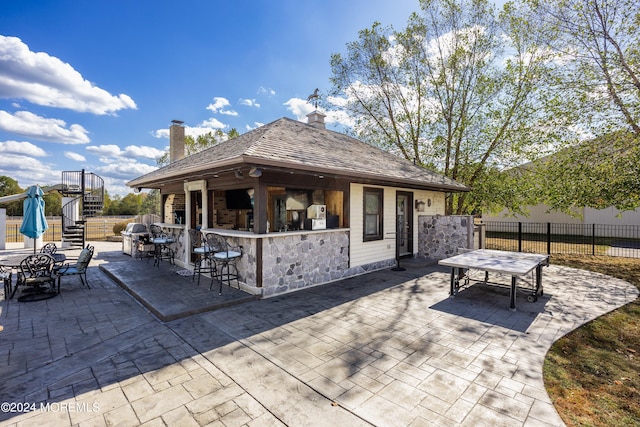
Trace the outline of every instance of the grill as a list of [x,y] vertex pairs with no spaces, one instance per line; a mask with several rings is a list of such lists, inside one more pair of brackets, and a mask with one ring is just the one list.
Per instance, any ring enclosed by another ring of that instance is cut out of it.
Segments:
[[148,240],[149,236],[149,232],[146,224],[138,223],[129,223],[123,232],[121,232],[122,238],[122,252],[133,257],[139,257],[138,248],[138,241],[144,240]]

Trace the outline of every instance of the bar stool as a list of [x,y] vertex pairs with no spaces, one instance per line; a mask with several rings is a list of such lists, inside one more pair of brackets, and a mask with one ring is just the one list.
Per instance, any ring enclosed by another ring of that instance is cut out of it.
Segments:
[[174,251],[169,245],[175,243],[175,240],[170,236],[163,232],[160,226],[153,224],[148,227],[151,235],[151,241],[154,245],[154,266],[159,267],[160,263],[163,259],[169,260],[171,264],[174,264]]
[[11,284],[12,276],[12,271],[10,267],[6,267],[0,264],[0,280],[2,280],[4,285],[4,300],[8,300],[12,290],[12,282]]
[[[240,289],[238,272],[236,264],[237,260],[242,256],[242,247],[230,247],[224,237],[215,233],[208,233],[206,236],[207,244],[213,250],[212,258],[216,266],[215,266],[217,274],[216,275],[220,284],[219,293],[221,296],[223,280],[226,280],[229,287],[231,284],[231,280],[236,280],[239,289]],[[230,272],[232,267],[235,272]],[[213,280],[210,288],[210,290],[213,284]]]
[[[195,278],[195,275],[198,274],[198,286],[200,282],[200,276],[203,270],[208,271],[213,282],[216,270],[215,267],[215,263],[210,259],[213,252],[206,243],[203,244],[206,240],[201,232],[195,229],[189,229],[190,243],[192,248],[192,252],[195,256],[194,267],[192,278],[192,282]],[[208,262],[208,268],[201,265],[205,262]]]

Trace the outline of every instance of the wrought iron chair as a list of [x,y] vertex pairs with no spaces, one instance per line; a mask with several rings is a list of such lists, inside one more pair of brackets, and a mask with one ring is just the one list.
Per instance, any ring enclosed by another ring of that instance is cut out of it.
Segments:
[[[215,264],[211,258],[212,251],[206,243],[206,239],[200,231],[195,229],[189,229],[190,244],[195,258],[194,263],[194,268],[192,278],[192,282],[194,279],[196,274],[198,274],[198,286],[200,282],[200,276],[203,270],[209,272],[212,280],[214,279],[215,271]],[[206,262],[208,264],[208,268],[201,265]]]
[[[55,277],[53,274],[53,268],[56,261],[48,254],[39,253],[28,256],[21,261],[18,271],[16,285],[12,292],[11,299],[13,297],[20,286],[31,287],[30,291],[19,297],[18,301],[36,301],[51,298],[57,294],[55,291]],[[47,291],[46,285],[50,285]]]
[[8,299],[10,294],[12,290],[11,282],[12,276],[12,272],[11,268],[0,265],[0,280],[2,280],[4,285],[4,300]]
[[151,241],[154,245],[154,266],[159,267],[160,263],[163,259],[169,260],[171,264],[174,264],[174,252],[170,245],[176,242],[173,237],[163,232],[160,226],[153,224],[149,226],[149,230],[151,237]]
[[[212,258],[216,267],[216,276],[220,284],[219,293],[222,294],[222,283],[226,280],[228,286],[231,286],[231,280],[236,280],[239,289],[240,289],[239,278],[236,262],[242,257],[242,246],[231,247],[223,236],[215,233],[207,233],[206,238],[208,246],[213,252]],[[230,272],[232,267],[235,272]],[[212,289],[213,280],[210,287]]]
[[87,277],[87,270],[94,253],[94,247],[89,245],[80,252],[80,253],[74,264],[67,263],[56,270],[57,280],[57,291],[60,292],[60,285],[62,277],[75,275],[79,276],[83,285],[90,289]]
[[57,247],[55,243],[50,242],[43,245],[40,251],[40,253],[46,253],[52,255],[56,253],[57,249]]
[[40,253],[45,253],[50,255],[54,258],[55,262],[54,268],[54,272],[59,268],[60,268],[66,259],[65,253],[58,253],[57,250],[58,249],[55,243],[49,242],[51,243],[47,243],[41,248]]

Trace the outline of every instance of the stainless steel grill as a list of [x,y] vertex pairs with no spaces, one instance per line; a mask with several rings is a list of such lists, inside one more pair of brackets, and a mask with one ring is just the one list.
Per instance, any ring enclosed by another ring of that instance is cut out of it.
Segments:
[[138,223],[129,223],[123,232],[121,232],[122,238],[122,252],[133,257],[138,257],[138,242],[141,240],[148,240],[149,236],[149,232],[146,224]]

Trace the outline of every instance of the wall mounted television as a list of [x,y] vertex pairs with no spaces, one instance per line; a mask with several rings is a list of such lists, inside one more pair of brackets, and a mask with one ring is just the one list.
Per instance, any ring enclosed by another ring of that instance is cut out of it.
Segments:
[[240,189],[236,190],[226,190],[225,194],[226,198],[226,208],[229,210],[252,210],[253,208],[250,197],[246,189]]

